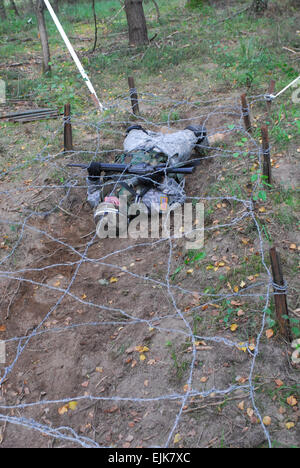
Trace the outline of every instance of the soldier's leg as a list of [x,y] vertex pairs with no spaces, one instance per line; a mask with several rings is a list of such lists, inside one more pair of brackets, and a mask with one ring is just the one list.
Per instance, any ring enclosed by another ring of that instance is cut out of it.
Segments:
[[113,193],[109,190],[103,193],[103,201],[101,201],[95,210],[94,215],[95,222],[97,226],[97,233],[98,237],[103,238],[109,237],[112,238],[119,236],[120,237],[127,237],[128,217],[128,206],[134,198],[131,193],[118,184],[118,186]]

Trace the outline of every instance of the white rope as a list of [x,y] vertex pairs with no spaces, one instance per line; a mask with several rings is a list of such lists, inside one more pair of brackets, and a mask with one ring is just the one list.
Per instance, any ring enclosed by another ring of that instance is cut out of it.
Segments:
[[52,7],[49,0],[43,0],[51,16],[69,51],[78,69],[88,88],[91,94],[94,101],[101,111],[106,110],[102,104],[99,100],[95,90],[81,63],[76,53],[65,32]]
[[266,95],[266,99],[269,100],[273,100],[280,96],[282,94],[288,89],[294,85],[295,84],[300,80],[300,76],[294,80],[288,85],[283,89],[275,95],[272,94]]

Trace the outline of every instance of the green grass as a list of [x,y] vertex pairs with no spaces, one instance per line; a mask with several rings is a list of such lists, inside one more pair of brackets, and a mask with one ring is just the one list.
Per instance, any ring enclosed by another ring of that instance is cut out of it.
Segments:
[[[161,19],[159,23],[152,2],[147,1],[144,6],[150,38],[156,36],[149,46],[133,49],[128,47],[126,16],[117,0],[96,2],[96,12],[98,19],[98,48],[94,54],[90,54],[93,43],[93,16],[90,2],[80,1],[73,5],[63,4],[60,9],[59,17],[66,31],[71,37],[98,92],[109,89],[117,94],[126,84],[127,75],[132,74],[138,77],[139,87],[150,86],[153,79],[161,76],[162,80],[183,82],[200,78],[204,72],[211,87],[221,85],[225,88],[247,88],[258,94],[265,90],[271,76],[275,78],[279,87],[298,75],[296,62],[289,62],[287,54],[282,48],[281,43],[295,46],[299,42],[296,35],[297,19],[293,17],[293,11],[290,7],[290,15],[281,17],[282,27],[278,29],[276,17],[269,16],[255,19],[246,13],[234,17],[229,21],[219,22],[224,16],[222,9],[196,1],[197,8],[191,9],[182,8],[182,2],[162,0],[159,3]],[[46,77],[37,76],[21,77],[21,90],[24,95],[34,92],[35,96],[45,103],[52,102],[60,104],[68,100],[78,109],[82,108],[87,98],[87,92],[81,93],[82,82],[48,13],[46,17],[50,40],[53,68],[52,76]],[[0,57],[4,60],[22,60],[29,54],[40,56],[40,47],[37,35],[36,19],[32,14],[25,15],[25,19],[15,18],[11,13],[8,21],[0,23]],[[13,96],[20,83],[10,77],[8,72],[1,70],[1,77],[8,80],[9,91]],[[282,140],[286,139],[286,131],[275,126],[273,132],[276,139]],[[89,42],[80,42],[73,38],[79,37],[90,38]],[[236,2],[234,12],[242,6],[244,2]],[[188,84],[197,93],[197,82]],[[32,42],[21,42],[24,36]],[[32,23],[27,23],[27,17],[32,16]],[[209,63],[216,66],[207,69]],[[11,43],[12,35],[15,40]]]

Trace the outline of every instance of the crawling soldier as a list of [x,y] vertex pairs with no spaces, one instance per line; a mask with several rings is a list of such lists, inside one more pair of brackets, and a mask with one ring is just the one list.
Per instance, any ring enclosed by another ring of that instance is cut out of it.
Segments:
[[[120,216],[127,216],[127,212],[123,214],[120,208],[120,196],[126,196],[128,205],[133,202],[145,204],[149,213],[153,210],[160,213],[175,204],[182,205],[185,201],[185,180],[182,174],[165,174],[157,181],[149,180],[134,176],[128,177],[121,174],[111,176],[97,177],[88,177],[88,202],[94,210],[94,216],[97,226],[105,224],[110,213]],[[189,160],[194,149],[200,152],[208,148],[208,141],[205,126],[190,126],[185,129],[170,133],[149,131],[144,129],[139,125],[133,125],[127,129],[124,144],[124,153],[116,158],[116,162],[133,165],[144,163],[154,166],[163,164],[169,167],[180,166]]]

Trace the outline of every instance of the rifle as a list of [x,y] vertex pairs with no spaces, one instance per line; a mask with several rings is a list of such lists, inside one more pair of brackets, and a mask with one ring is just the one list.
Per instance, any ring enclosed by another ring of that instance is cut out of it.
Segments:
[[93,162],[89,164],[68,164],[67,167],[78,167],[87,170],[91,181],[96,181],[100,177],[102,172],[107,173],[117,173],[133,175],[137,176],[143,183],[150,182],[156,182],[162,178],[166,174],[192,174],[194,170],[194,166],[191,162],[185,165],[177,167],[164,165],[159,165],[153,166],[146,163],[134,164],[108,164],[97,162]]

